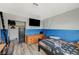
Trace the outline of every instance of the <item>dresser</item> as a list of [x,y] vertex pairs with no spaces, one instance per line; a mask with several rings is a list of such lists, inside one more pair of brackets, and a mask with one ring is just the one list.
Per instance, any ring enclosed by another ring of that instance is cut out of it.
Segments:
[[38,43],[38,39],[42,39],[41,40],[46,37],[42,34],[38,34],[36,35],[27,36],[25,37],[25,41],[27,44],[31,44]]

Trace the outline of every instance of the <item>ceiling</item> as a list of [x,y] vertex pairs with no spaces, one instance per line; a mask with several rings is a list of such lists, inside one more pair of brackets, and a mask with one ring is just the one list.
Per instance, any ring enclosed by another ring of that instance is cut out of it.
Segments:
[[79,4],[77,3],[38,3],[37,2],[38,6],[32,4],[34,3],[0,3],[0,11],[3,11],[4,12],[13,14],[26,17],[28,16],[28,17],[32,16],[36,16],[40,18],[38,19],[42,19],[40,20],[50,17],[55,16],[60,14],[74,9],[79,8]]

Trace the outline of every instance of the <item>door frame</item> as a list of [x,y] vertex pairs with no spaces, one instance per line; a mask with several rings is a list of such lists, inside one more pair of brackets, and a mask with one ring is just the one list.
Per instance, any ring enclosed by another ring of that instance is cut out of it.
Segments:
[[[16,22],[21,22],[24,23],[24,42],[25,42],[25,30],[26,30],[26,22],[25,21],[17,21],[17,20],[14,20],[16,24]],[[19,34],[19,29],[18,29],[18,34]],[[9,29],[9,25],[8,25],[8,29]],[[9,37],[10,37],[10,33],[9,33]],[[8,20],[11,20],[11,19],[8,19]],[[20,26],[17,26],[19,28]],[[23,26],[21,26],[22,28]],[[18,36],[19,37],[19,35]],[[15,25],[16,26],[16,25]]]

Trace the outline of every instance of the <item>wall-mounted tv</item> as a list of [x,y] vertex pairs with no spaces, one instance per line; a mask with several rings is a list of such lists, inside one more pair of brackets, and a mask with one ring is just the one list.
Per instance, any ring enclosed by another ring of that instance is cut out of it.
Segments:
[[14,20],[8,20],[8,24],[10,28],[11,29],[15,29],[15,26],[16,24]]
[[29,26],[40,26],[40,20],[37,19],[29,18]]
[[16,25],[15,21],[13,20],[8,20],[8,24],[11,25],[9,26]]

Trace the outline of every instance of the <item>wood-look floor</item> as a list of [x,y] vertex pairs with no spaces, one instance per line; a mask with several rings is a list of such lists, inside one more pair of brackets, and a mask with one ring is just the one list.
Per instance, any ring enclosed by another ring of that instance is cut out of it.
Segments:
[[18,43],[14,45],[11,44],[10,48],[9,49],[7,54],[11,55],[9,54],[16,55],[46,55],[46,54],[41,48],[40,52],[38,52],[38,48],[37,44],[34,44],[28,45],[25,43]]

